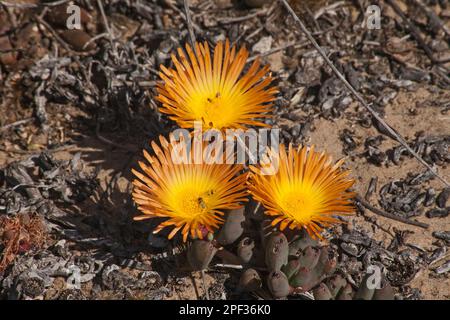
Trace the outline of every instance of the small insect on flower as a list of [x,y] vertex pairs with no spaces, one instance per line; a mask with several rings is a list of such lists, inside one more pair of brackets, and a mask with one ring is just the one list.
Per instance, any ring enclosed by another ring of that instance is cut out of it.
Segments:
[[160,135],[160,145],[152,141],[151,146],[156,155],[152,156],[144,150],[144,156],[148,163],[140,161],[139,165],[142,172],[132,170],[137,179],[133,181],[134,188],[133,197],[143,215],[134,218],[140,220],[158,217],[168,218],[154,230],[154,234],[166,227],[174,226],[168,237],[170,240],[180,229],[185,242],[189,234],[193,237],[203,239],[209,232],[213,233],[224,221],[223,216],[225,210],[241,208],[241,202],[248,201],[245,189],[246,174],[240,174],[243,168],[241,165],[221,164],[214,162],[197,163],[193,159],[199,155],[195,148],[189,148],[190,144],[179,141],[175,142],[172,135],[168,141]]
[[194,121],[201,121],[204,128],[208,129],[212,128],[222,130],[227,128],[234,129],[242,129],[248,126],[266,126],[262,119],[268,117],[272,109],[272,103],[278,90],[274,87],[269,87],[272,81],[268,66],[261,67],[261,62],[257,58],[249,69],[242,75],[249,53],[244,47],[237,52],[234,46],[230,48],[229,40],[224,43],[219,41],[216,46],[212,57],[207,43],[195,43],[195,51],[186,43],[186,52],[182,48],[178,48],[178,57],[172,53],[172,59],[175,69],[169,69],[162,66],[160,76],[164,82],[158,84],[157,89],[158,93],[157,100],[162,103],[161,112],[167,114],[183,128],[192,128]]
[[291,229],[299,229],[303,228],[314,238],[321,238],[321,233],[324,228],[340,222],[334,215],[349,215],[355,211],[351,201],[355,194],[347,190],[353,185],[354,181],[348,177],[349,171],[340,170],[343,160],[333,164],[330,156],[315,151],[313,147],[301,147],[294,149],[291,143],[287,154],[284,144],[280,144],[279,153],[269,149],[269,153],[272,158],[277,157],[279,162],[279,170],[272,175],[263,174],[262,169],[254,166],[249,167],[251,171],[248,182],[249,190],[254,199],[262,203],[266,210],[266,214],[274,217],[272,225],[280,224],[280,230],[284,230],[287,226]]

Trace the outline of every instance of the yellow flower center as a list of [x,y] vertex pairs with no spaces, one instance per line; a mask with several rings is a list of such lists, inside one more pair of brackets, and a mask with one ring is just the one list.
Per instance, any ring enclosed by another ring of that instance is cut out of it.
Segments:
[[177,211],[184,213],[188,217],[193,218],[204,213],[208,212],[210,206],[208,205],[211,199],[204,193],[197,193],[193,194],[194,190],[187,190],[179,194],[179,198],[174,205]]
[[[187,241],[188,236],[202,239],[206,235],[205,231],[213,232],[219,228],[224,221],[225,211],[241,208],[243,202],[248,201],[245,186],[247,175],[242,173],[243,165],[174,163],[174,155],[183,155],[184,160],[194,161],[195,155],[193,149],[181,144],[176,147],[165,138],[160,135],[160,146],[155,142],[150,143],[156,155],[152,156],[144,150],[144,157],[147,162],[139,161],[139,166],[142,172],[131,169],[136,178],[132,181],[134,186],[133,198],[143,215],[134,218],[140,220],[155,218],[166,218],[152,232],[157,233],[167,227],[172,227],[167,238],[171,239],[180,231],[183,236],[183,241]],[[170,142],[174,139],[174,135],[170,135]]]
[[168,186],[170,192],[166,193],[165,202],[177,216],[190,221],[195,220],[208,213],[214,207],[217,202],[217,197],[214,196],[215,192],[214,191],[215,181],[209,177],[202,176],[198,177],[185,177],[188,179],[175,181]]
[[193,92],[187,103],[187,109],[191,111],[196,119],[203,122],[203,126],[207,128],[215,128],[220,129],[230,127],[242,116],[239,110],[244,100],[243,95],[238,95],[232,96],[229,90],[222,90],[222,93],[218,90],[210,90],[204,89]]
[[322,197],[321,192],[312,186],[303,183],[299,183],[295,185],[287,185],[281,188],[278,194],[278,202],[283,212],[297,222],[305,224],[312,220],[313,215],[319,211],[321,207]]
[[281,143],[280,148],[279,169],[276,175],[271,176],[265,175],[263,170],[256,167],[250,166],[252,173],[248,181],[249,189],[255,200],[260,201],[266,208],[266,214],[274,217],[272,225],[279,225],[281,231],[288,227],[292,229],[305,229],[312,238],[321,238],[322,229],[341,222],[337,217],[354,213],[352,202],[353,193],[347,190],[353,185],[354,180],[347,178],[349,172],[339,169],[343,161],[333,164],[331,157],[323,153],[315,152],[313,147],[299,147],[295,150],[291,143],[286,153],[285,146]]
[[260,60],[255,60],[249,68],[245,68],[249,53],[244,47],[238,51],[227,42],[219,42],[215,48],[212,57],[208,43],[196,43],[194,50],[188,44],[184,51],[181,47],[177,51],[178,55],[171,55],[174,68],[168,69],[162,66],[160,76],[163,82],[157,84],[158,95],[156,99],[162,103],[161,112],[167,114],[183,128],[193,128],[193,121],[202,121],[205,130],[212,128],[220,130],[242,128],[250,126],[267,126],[261,119],[266,117],[273,109],[273,103],[277,91],[275,87],[270,87],[272,79],[268,66],[261,66]]

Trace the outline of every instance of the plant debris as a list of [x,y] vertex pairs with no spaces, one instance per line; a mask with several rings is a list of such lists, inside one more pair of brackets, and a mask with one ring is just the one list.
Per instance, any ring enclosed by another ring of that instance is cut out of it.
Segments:
[[[248,299],[310,299],[349,298],[448,299],[450,228],[450,189],[419,164],[392,132],[402,135],[407,145],[430,167],[448,181],[450,174],[450,136],[448,129],[450,86],[449,8],[445,1],[422,0],[378,1],[382,16],[380,29],[367,29],[365,12],[371,1],[288,1],[339,72],[394,131],[387,130],[377,118],[360,106],[278,1],[190,1],[190,16],[185,14],[183,1],[64,1],[55,6],[53,0],[0,1],[0,269],[0,298],[5,299]],[[168,242],[167,232],[155,235],[151,232],[161,221],[132,222],[138,212],[131,200],[131,170],[148,142],[177,128],[176,124],[158,111],[159,102],[155,100],[160,64],[171,67],[171,54],[190,40],[191,34],[211,47],[226,39],[250,50],[249,63],[258,57],[269,64],[279,90],[272,116],[262,121],[281,130],[280,140],[286,144],[313,144],[337,158],[344,158],[356,181],[358,215],[342,218],[347,223],[327,231],[324,242],[310,244],[297,234],[284,233],[286,239],[276,244],[283,256],[265,257],[267,235],[273,231],[265,224],[262,209],[253,202],[227,222],[213,241],[214,245],[183,244],[179,236]],[[81,29],[67,29],[67,8],[72,2],[81,8]],[[370,269],[378,266],[382,273],[382,286],[376,292],[364,286]],[[330,272],[318,272],[318,257],[326,251],[322,258],[336,263]],[[208,258],[187,253],[198,247],[210,248]],[[301,263],[304,277],[285,269],[296,263]],[[304,287],[291,284],[294,275],[307,280]]]

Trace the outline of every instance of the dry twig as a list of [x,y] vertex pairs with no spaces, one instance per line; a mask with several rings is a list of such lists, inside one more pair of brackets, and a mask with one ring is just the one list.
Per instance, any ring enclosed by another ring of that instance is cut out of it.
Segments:
[[355,200],[361,204],[361,205],[369,210],[374,213],[381,216],[407,224],[417,226],[426,229],[430,226],[428,224],[412,220],[407,219],[384,211],[373,206],[362,198],[363,197],[357,196]]
[[303,32],[335,74],[344,84],[347,88],[356,98],[387,131],[392,136],[414,157],[440,180],[446,185],[450,187],[450,184],[442,177],[421,157],[410,147],[403,137],[388,125],[382,118],[364,99],[348,81],[345,77],[336,67],[331,61],[327,55],[307,29],[301,20],[286,0],[280,0],[280,1],[291,15],[299,26],[302,32]]
[[192,21],[189,6],[189,2],[188,0],[184,0],[184,8],[186,17],[186,21],[189,34],[192,46],[194,49],[195,51],[195,46],[196,40],[195,33],[194,33]]

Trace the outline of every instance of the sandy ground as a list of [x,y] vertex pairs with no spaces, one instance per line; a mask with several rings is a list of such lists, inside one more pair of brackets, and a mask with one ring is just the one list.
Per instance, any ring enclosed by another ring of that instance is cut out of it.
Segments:
[[[346,157],[346,166],[352,170],[352,175],[356,179],[355,190],[361,194],[365,193],[370,180],[374,176],[379,176],[378,188],[390,181],[408,176],[408,172],[421,172],[425,169],[413,158],[403,157],[400,165],[396,166],[391,163],[387,166],[379,167],[367,163],[365,158],[357,156],[362,152],[361,147],[355,150],[352,156],[345,156],[339,136],[344,128],[355,130],[354,139],[362,141],[368,137],[380,134],[373,128],[363,128],[356,123],[358,107],[354,104],[344,116],[336,120],[316,119],[314,123],[315,129],[310,136],[309,143],[316,145],[319,150],[325,150],[333,155],[335,159]],[[387,106],[385,119],[403,135],[407,138],[412,138],[414,133],[424,131],[429,135],[436,135],[449,134],[450,118],[440,114],[439,109],[429,105],[436,96],[430,90],[420,89],[416,92],[400,91],[397,97]],[[353,224],[373,233],[374,239],[383,241],[387,245],[392,240],[392,236],[384,230],[406,230],[414,232],[406,238],[408,242],[417,245],[426,250],[432,249],[432,244],[436,239],[431,236],[433,231],[450,230],[450,217],[442,219],[438,218],[430,219],[422,215],[416,219],[431,225],[427,230],[417,227],[404,224],[382,217],[378,217],[378,223],[381,228],[376,227],[361,216],[356,216],[351,219]],[[82,152],[84,156],[88,158],[90,166],[98,166],[102,168],[99,175],[101,185],[104,189],[115,170],[120,170],[127,162],[132,163],[140,154],[126,156],[122,151],[108,152],[103,143],[95,139],[88,138],[77,146],[68,150],[54,153],[57,159],[69,159],[77,152]],[[424,299],[450,299],[450,278],[432,276],[434,272],[427,270],[421,270],[410,284],[414,288],[420,288]],[[178,299],[195,298],[204,293],[200,275],[195,273],[190,277],[184,278],[183,290],[175,290],[168,299]],[[118,178],[115,205],[120,204],[129,193],[130,172],[126,171]],[[0,165],[2,166],[25,155],[13,159],[0,150]],[[449,181],[450,175],[450,167],[441,167],[438,172]],[[386,150],[396,144],[387,138],[379,149]],[[439,191],[444,185],[435,179],[428,184]],[[213,281],[213,277],[207,275],[206,282],[208,287]],[[371,198],[371,204],[377,204],[376,193]],[[414,107],[416,115],[411,115],[410,108]],[[370,216],[374,214],[367,211],[365,215]]]
[[[408,110],[416,104],[431,102],[434,97],[432,93],[424,89],[420,89],[416,92],[401,92],[393,102],[387,106],[385,119],[400,133],[405,137],[411,137],[414,132],[424,131],[430,135],[437,135],[450,134],[450,118],[441,115],[436,107],[417,107],[417,116],[412,116]],[[406,177],[408,172],[421,172],[425,169],[415,159],[404,157],[400,165],[396,166],[391,163],[388,167],[380,168],[366,162],[365,158],[353,157],[345,162],[347,167],[351,169],[353,175],[356,180],[355,188],[361,195],[365,193],[371,177],[378,176],[378,188],[390,181],[401,178]],[[351,128],[355,130],[355,136],[363,140],[370,136],[379,135],[375,128],[366,129],[356,124],[354,120],[340,119],[332,122],[321,118],[315,123],[316,129],[311,135],[311,143],[317,145],[318,148],[333,154],[336,159],[344,157],[339,138],[339,134],[343,128]],[[450,230],[450,217],[430,219],[422,215],[416,220],[430,224],[429,228],[425,230],[421,228],[401,223],[382,217],[378,217],[378,222],[382,228],[375,228],[374,238],[389,243],[392,237],[382,229],[391,230],[395,228],[399,230],[408,230],[413,232],[408,238],[408,242],[426,249],[432,248],[432,244],[436,239],[432,237],[432,231]],[[425,299],[450,299],[450,278],[434,278],[431,271],[421,270],[410,284],[413,287],[420,288]],[[366,227],[367,230],[373,230],[363,217],[358,216],[353,219],[355,224]],[[438,172],[449,181],[450,175],[450,167],[441,167]],[[442,190],[443,184],[435,179],[428,184],[438,190]],[[386,150],[392,146],[392,140],[386,140],[380,148]],[[371,200],[372,205],[378,203],[374,193]],[[368,216],[374,215],[366,210]],[[363,150],[355,150],[356,154]]]
[[[337,159],[346,157],[346,163],[356,181],[354,190],[364,195],[372,177],[378,176],[378,188],[391,181],[406,177],[409,172],[422,172],[425,168],[413,158],[403,156],[400,165],[395,165],[390,162],[387,166],[379,167],[367,163],[366,158],[357,156],[363,152],[363,143],[347,157],[343,152],[340,135],[345,128],[354,131],[353,139],[362,143],[367,137],[380,135],[375,128],[364,128],[357,124],[360,108],[355,102],[342,117],[332,120],[319,118],[314,121],[315,129],[311,132],[308,143],[313,144],[320,150],[325,150]],[[419,89],[409,91],[401,89],[391,103],[386,106],[385,120],[403,136],[408,140],[412,139],[417,132],[423,131],[428,135],[450,135],[450,116],[441,114],[439,108],[435,107],[443,100],[450,101],[450,93],[437,92],[436,87],[420,87]],[[121,171],[123,167],[127,168],[117,180],[117,187],[113,196],[115,204],[111,204],[111,210],[118,210],[130,195],[130,182],[131,176],[129,168],[139,158],[140,150],[135,148],[143,142],[123,146],[131,149],[136,149],[135,153],[129,153],[116,149],[111,153],[103,142],[94,137],[86,137],[74,146],[54,154],[57,159],[70,159],[77,152],[81,152],[92,168],[100,166],[99,178],[101,186],[104,190],[115,172]],[[426,229],[400,223],[377,215],[379,228],[367,221],[366,217],[358,216],[352,217],[352,223],[372,232],[375,239],[382,241],[387,245],[393,238],[387,231],[395,229],[412,231],[406,241],[427,250],[431,250],[436,239],[431,236],[434,231],[450,231],[450,217],[429,219],[423,215],[416,219],[431,225]],[[431,270],[421,270],[410,284],[414,288],[420,288],[424,299],[450,299],[450,279],[445,277],[436,277]],[[173,293],[169,299],[195,298],[204,291],[198,273],[192,276],[185,279],[185,289]],[[29,154],[16,153],[12,155],[0,150],[0,168],[12,161],[27,157]],[[279,52],[266,58],[275,71],[283,68],[283,53]],[[439,192],[444,186],[439,180],[435,179],[424,186],[431,186]],[[440,175],[450,181],[450,167],[438,167]],[[387,138],[379,148],[385,150],[397,145],[394,141]],[[35,145],[45,145],[45,137],[37,134],[32,140]],[[75,116],[82,111],[76,108],[70,108],[67,113]],[[377,206],[379,196],[375,193],[369,201]],[[207,285],[212,283],[214,277],[206,276]],[[374,214],[366,210],[367,217]]]

